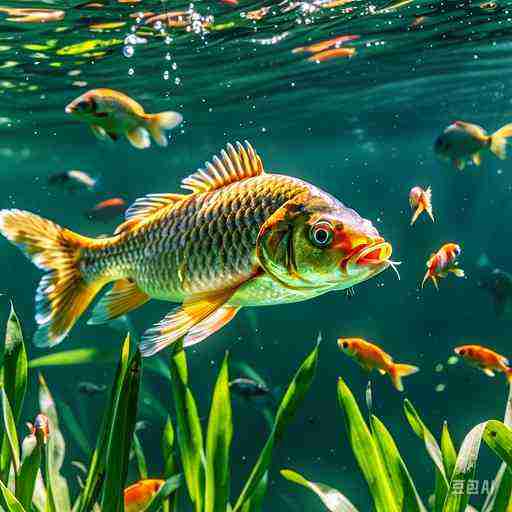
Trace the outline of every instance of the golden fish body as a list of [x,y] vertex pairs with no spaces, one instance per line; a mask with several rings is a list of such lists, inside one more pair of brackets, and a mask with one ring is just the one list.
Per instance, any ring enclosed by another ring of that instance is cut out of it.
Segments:
[[383,240],[371,223],[327,193],[301,179],[264,172],[260,158],[247,142],[245,147],[238,143],[236,148],[229,144],[226,151],[182,182],[182,187],[191,190],[191,194],[151,194],[136,201],[126,212],[126,220],[111,238],[93,239],[80,236],[27,212],[8,210],[0,211],[0,231],[28,254],[39,267],[49,272],[41,281],[36,298],[36,320],[40,326],[35,339],[38,345],[53,345],[60,342],[97,293],[108,283],[114,282],[114,286],[97,304],[89,323],[103,323],[133,310],[152,298],[184,303],[143,336],[141,347],[145,355],[151,355],[183,336],[185,346],[199,342],[229,322],[242,306],[257,306],[302,301],[327,292],[351,287],[378,274],[390,265],[391,245]]

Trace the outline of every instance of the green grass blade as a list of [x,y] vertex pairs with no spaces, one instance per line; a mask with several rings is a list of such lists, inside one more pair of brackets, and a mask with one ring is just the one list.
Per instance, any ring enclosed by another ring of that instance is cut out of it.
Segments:
[[281,475],[288,480],[313,491],[321,500],[328,511],[333,512],[358,512],[354,505],[342,494],[339,491],[324,484],[309,481],[299,474],[290,470],[281,470]]
[[291,421],[297,410],[302,403],[312,383],[316,370],[318,358],[318,342],[316,347],[304,361],[296,373],[287,390],[279,406],[272,430],[262,451],[233,509],[233,512],[238,512],[247,500],[251,499],[265,473],[266,473],[270,465],[275,441],[279,440],[283,434],[286,427]]
[[[264,473],[264,474],[250,499],[246,501],[241,510],[241,512],[262,512],[263,502],[267,492],[268,482],[268,471]],[[227,510],[231,510],[229,506]]]
[[[4,351],[3,354],[2,379],[5,390],[12,412],[13,419],[15,424],[18,422],[23,405],[27,384],[27,356],[20,323],[13,306],[11,302],[11,307],[6,327]],[[6,432],[2,437],[0,452],[0,478],[7,480],[11,458],[11,450]]]
[[399,508],[391,487],[391,483],[376,444],[371,434],[352,393],[341,377],[338,382],[338,396],[339,402],[345,413],[345,419],[348,436],[353,452],[367,482],[374,501],[377,512],[398,512]]
[[80,448],[84,455],[88,456],[91,452],[91,448],[88,441],[86,436],[81,426],[69,405],[62,401],[58,401],[58,406],[62,416],[63,421],[67,428],[71,433],[78,447]]
[[[10,462],[12,462],[16,474],[18,473],[20,466],[20,452],[17,431],[12,409],[7,395],[4,388],[0,388],[3,420],[3,423],[7,440],[10,457],[8,459],[7,469],[9,470]],[[3,479],[7,482],[7,477]]]
[[[168,479],[178,472],[177,465],[174,455],[174,448],[175,434],[171,418],[168,416],[164,429],[162,437],[162,453],[164,464],[164,478]],[[173,494],[174,495],[163,503],[163,512],[168,512],[171,510],[175,510],[175,505],[174,501],[176,500],[177,492]]]
[[95,449],[92,455],[84,487],[79,497],[79,504],[77,508],[77,512],[89,512],[93,507],[96,498],[99,493],[104,478],[105,466],[105,459],[110,430],[113,420],[113,416],[116,409],[124,378],[128,367],[130,348],[130,340],[127,336],[121,348],[121,354],[117,368],[110,396],[103,417]]
[[105,477],[101,506],[101,510],[112,512],[122,512],[124,506],[123,501],[123,491],[128,470],[129,458],[135,427],[138,405],[138,397],[140,382],[141,354],[138,350],[131,359],[124,375],[109,434],[106,456]]
[[7,504],[9,512],[28,512],[21,504],[15,496],[5,484],[0,479],[0,490],[4,499],[5,503]]
[[427,512],[426,508],[422,502],[411,476],[399,452],[395,442],[391,435],[383,423],[376,417],[372,415],[371,420],[373,436],[377,443],[383,461],[390,478],[395,495],[399,510],[404,510],[408,512]]
[[24,440],[22,444],[22,460],[19,474],[16,479],[16,497],[25,509],[30,510],[36,482],[37,475],[41,465],[44,441],[42,436],[28,435]]
[[56,485],[56,481],[54,468],[55,460],[54,462],[55,440],[52,432],[49,437],[45,453],[45,479],[47,496],[45,512],[61,512],[58,507],[55,493],[57,492]]
[[229,461],[230,451],[233,434],[232,414],[229,384],[228,363],[228,357],[226,353],[213,393],[207,432],[206,449],[205,494],[205,512],[225,512],[228,504],[230,484]]
[[136,433],[134,433],[133,440],[133,447],[137,463],[138,472],[141,480],[148,478],[147,466],[146,459],[144,453],[143,448],[138,437]]
[[182,486],[184,480],[182,475],[180,474],[167,479],[144,512],[158,512],[161,508],[163,504],[169,497],[175,491]]
[[181,350],[171,358],[171,382],[177,418],[178,429],[177,436],[185,478],[190,498],[194,504],[195,512],[202,512],[204,499],[203,468],[204,453],[203,444],[203,436],[195,399],[188,385],[188,371],[185,350]]
[[442,455],[443,463],[448,480],[450,480],[454,470],[456,462],[457,457],[457,453],[448,428],[446,420],[443,424],[443,427],[441,437],[441,444],[440,446]]
[[52,366],[63,366],[78,365],[96,363],[106,363],[115,361],[118,355],[118,351],[113,350],[109,351],[101,350],[97,348],[84,348],[82,349],[74,349],[57,352],[32,359],[29,363],[29,368],[36,368]]

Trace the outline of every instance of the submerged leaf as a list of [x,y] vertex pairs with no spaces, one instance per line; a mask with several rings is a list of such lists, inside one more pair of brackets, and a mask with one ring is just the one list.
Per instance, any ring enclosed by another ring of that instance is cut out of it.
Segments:
[[41,465],[43,449],[43,438],[30,434],[24,440],[22,444],[22,460],[19,474],[16,480],[16,496],[25,509],[30,510],[30,506],[32,502],[36,480]]
[[108,48],[122,44],[123,41],[120,39],[110,39],[106,40],[98,39],[92,39],[83,42],[63,47],[57,50],[56,53],[58,55],[78,55],[102,48]]
[[77,349],[61,351],[30,360],[29,365],[30,368],[35,368],[49,366],[60,366],[77,365],[95,363],[107,363],[115,360],[118,354],[118,351],[107,351],[94,348],[85,348],[83,349]]
[[142,446],[138,437],[136,433],[134,433],[133,440],[133,447],[137,463],[138,470],[140,479],[147,479],[148,477],[146,460]]
[[4,483],[0,479],[0,490],[5,501],[8,507],[9,512],[27,512],[26,510],[20,503],[15,496]]
[[288,480],[311,490],[320,498],[328,511],[333,512],[358,512],[354,505],[342,494],[339,491],[324,484],[309,481],[299,474],[290,470],[281,470],[281,475]]
[[[267,492],[268,482],[268,470],[263,476],[255,490],[250,499],[245,502],[240,512],[262,512],[262,507],[265,496]],[[231,511],[231,508],[228,509]]]
[[158,492],[154,497],[149,506],[144,512],[158,512],[162,506],[165,500],[182,485],[184,480],[183,475],[179,474],[167,479]]
[[8,459],[7,470],[9,469],[11,461],[13,465],[15,473],[18,473],[20,466],[20,455],[18,438],[12,410],[9,400],[4,388],[0,388],[3,419],[3,420],[10,456]]

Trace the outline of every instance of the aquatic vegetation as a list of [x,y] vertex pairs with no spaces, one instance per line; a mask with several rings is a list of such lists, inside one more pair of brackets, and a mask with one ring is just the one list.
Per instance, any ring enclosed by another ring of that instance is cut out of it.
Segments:
[[[195,512],[219,512],[229,510],[243,512],[258,512],[266,492],[267,478],[274,446],[280,440],[311,385],[315,374],[318,356],[318,343],[297,371],[281,400],[269,436],[238,497],[232,501],[230,485],[230,462],[233,427],[227,353],[221,366],[212,396],[207,430],[203,432],[194,395],[191,390],[185,352],[179,346],[170,361],[169,374],[176,415],[177,432],[169,415],[163,428],[161,452],[164,464],[163,479],[148,479],[146,458],[136,430],[142,363],[140,353],[127,336],[123,344],[116,372],[93,452],[89,452],[86,441],[78,442],[90,458],[88,467],[82,467],[85,477],[76,496],[71,495],[69,481],[60,473],[67,462],[65,441],[60,426],[63,418],[77,440],[82,437],[71,409],[56,401],[43,376],[39,375],[39,413],[21,445],[17,427],[20,423],[27,386],[29,364],[19,321],[12,306],[6,332],[5,348],[3,356],[1,398],[3,425],[0,465],[0,503],[11,512],[88,512],[92,510],[140,512],[144,511],[155,512],[163,507],[165,511],[174,510],[178,490],[184,482]],[[68,354],[52,354],[49,359],[37,361],[30,366],[90,363],[95,353],[68,350]],[[134,460],[141,480],[124,491],[131,461]],[[175,453],[175,443],[180,454]]]
[[[370,412],[369,423],[365,419],[352,393],[346,383],[340,377],[337,388],[339,403],[344,413],[348,438],[355,457],[366,481],[377,512],[426,512],[429,508],[435,512],[468,512],[474,509],[468,505],[471,494],[470,482],[474,481],[476,466],[482,440],[504,463],[498,471],[481,512],[507,512],[512,498],[512,477],[509,469],[512,463],[512,387],[508,400],[504,421],[491,420],[480,423],[470,430],[464,439],[458,451],[453,443],[446,421],[443,425],[440,444],[429,430],[409,400],[404,400],[404,411],[406,419],[414,432],[422,441],[435,470],[434,492],[429,498],[427,508],[419,493],[412,477],[393,437],[381,420]],[[356,508],[347,497],[337,490],[324,484],[310,481],[294,471],[288,469],[280,471],[283,477],[316,493],[330,512],[357,512]]]

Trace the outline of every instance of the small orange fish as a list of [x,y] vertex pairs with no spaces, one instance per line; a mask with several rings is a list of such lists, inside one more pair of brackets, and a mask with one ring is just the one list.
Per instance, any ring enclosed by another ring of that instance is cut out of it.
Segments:
[[29,430],[30,434],[38,438],[42,439],[43,443],[46,444],[50,433],[49,420],[47,416],[41,413],[36,416],[33,424],[29,422],[26,424]]
[[480,369],[487,375],[491,377],[495,376],[495,371],[504,373],[509,383],[512,383],[512,368],[509,367],[509,362],[507,358],[488,348],[478,345],[462,345],[454,349],[455,353],[466,361],[467,363]]
[[435,222],[432,210],[431,197],[432,195],[430,186],[425,190],[418,186],[415,186],[410,190],[409,195],[409,201],[411,209],[415,209],[410,225],[412,226],[423,211],[426,211],[429,216],[433,222]]
[[409,28],[413,29],[421,27],[427,19],[427,16],[419,15],[415,15],[414,18],[414,20],[410,23]]
[[444,278],[448,275],[449,271],[458,277],[464,277],[465,275],[464,271],[458,267],[458,263],[456,260],[461,252],[460,245],[453,243],[446,243],[437,252],[431,255],[426,264],[427,270],[422,282],[422,288],[427,280],[431,278],[437,290],[438,288],[437,278]]
[[262,19],[269,13],[271,8],[267,6],[268,7],[262,7],[259,9],[254,10],[247,12],[246,17],[251,20],[256,21],[258,21]]
[[312,45],[294,48],[291,53],[299,53],[303,52],[316,53],[321,52],[333,47],[337,48],[343,44],[347,42],[352,41],[359,39],[359,35],[343,35],[327,40],[312,44]]
[[137,482],[128,487],[124,491],[124,508],[125,512],[141,512],[145,510],[153,498],[165,482],[164,480],[158,479],[145,479]]
[[345,48],[338,48],[322,51],[313,55],[307,59],[310,62],[318,62],[316,63],[327,61],[339,57],[346,57],[350,58],[356,53],[356,49],[353,47],[347,47]]
[[361,338],[338,338],[338,347],[345,353],[356,360],[360,366],[361,366],[369,372],[376,368],[382,375],[387,374],[389,375],[395,388],[399,391],[404,391],[402,380],[403,377],[413,374],[419,371],[418,367],[406,364],[395,363],[390,355],[383,351],[380,347]]
[[116,217],[124,212],[126,207],[126,203],[124,199],[120,198],[113,198],[102,201],[97,204],[87,213],[87,217],[91,220],[109,220]]
[[56,10],[40,8],[37,9],[33,8],[18,8],[0,7],[0,11],[9,15],[10,17],[6,18],[7,21],[22,23],[39,23],[54,22],[62,20],[65,16],[65,12],[61,10]]
[[173,129],[181,123],[183,118],[179,113],[171,111],[150,114],[146,113],[141,105],[123,93],[104,88],[91,90],[81,95],[66,106],[65,112],[71,114],[89,124],[95,136],[101,140],[110,139],[117,140],[120,135],[125,135],[133,146],[139,149],[144,149],[150,147],[152,137],[158,145],[166,147],[168,143],[165,130]]

